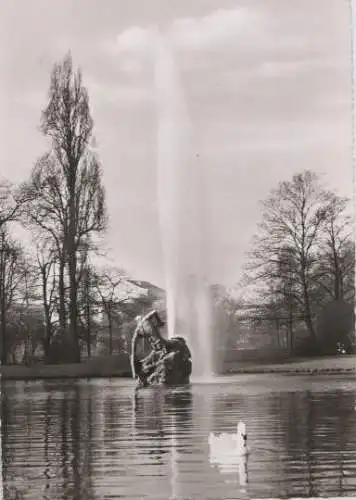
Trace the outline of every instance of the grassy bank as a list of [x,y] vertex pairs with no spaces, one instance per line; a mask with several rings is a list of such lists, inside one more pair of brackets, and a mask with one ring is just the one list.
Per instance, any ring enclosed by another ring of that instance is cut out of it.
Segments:
[[[21,365],[9,365],[0,367],[0,372],[3,380],[59,379],[66,378],[85,378],[108,377],[131,377],[131,371],[128,356],[122,355],[93,358],[80,364],[46,365],[36,365],[29,367]],[[242,361],[229,364],[226,368],[226,372],[230,374],[272,373],[291,374],[343,374],[356,375],[356,356],[343,356],[341,357],[334,357],[306,359],[292,359],[273,363],[269,362],[261,362]]]
[[0,366],[0,373],[3,380],[24,380],[47,379],[78,378],[115,377],[131,377],[131,370],[129,360],[127,355],[116,355],[114,356],[103,356],[89,359],[79,364],[61,364],[51,365],[37,364],[32,366],[16,365],[8,365]]
[[226,368],[228,373],[272,373],[295,374],[356,374],[356,355],[348,356],[308,358],[302,358],[288,359],[274,363],[266,362],[261,362],[257,363],[251,362],[230,363]]

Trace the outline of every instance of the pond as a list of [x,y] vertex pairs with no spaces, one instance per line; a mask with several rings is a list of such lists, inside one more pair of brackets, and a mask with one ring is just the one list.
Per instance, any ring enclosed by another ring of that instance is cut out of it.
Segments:
[[[287,376],[270,374],[222,377],[203,382],[196,381],[189,387],[177,389],[142,390],[135,394],[132,380],[116,379],[16,382],[2,382],[2,450],[4,499],[69,499],[227,499],[356,496],[356,379],[326,376]],[[248,442],[251,452],[247,460],[237,457],[218,457],[211,463],[208,437],[210,432],[235,433],[238,420],[243,420],[247,426]]]

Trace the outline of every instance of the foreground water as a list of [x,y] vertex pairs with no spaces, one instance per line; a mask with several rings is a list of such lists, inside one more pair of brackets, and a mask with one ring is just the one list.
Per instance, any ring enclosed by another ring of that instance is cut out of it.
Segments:
[[[131,381],[117,380],[14,382],[2,383],[2,447],[4,499],[145,499],[221,499],[356,496],[356,380],[325,377],[293,377],[273,375],[244,376],[213,380],[209,383],[194,382],[190,388],[175,390],[140,391],[136,397]],[[211,431],[234,433],[238,419],[245,420],[252,452],[246,463],[237,457],[218,457],[213,465],[210,461],[208,436]]]

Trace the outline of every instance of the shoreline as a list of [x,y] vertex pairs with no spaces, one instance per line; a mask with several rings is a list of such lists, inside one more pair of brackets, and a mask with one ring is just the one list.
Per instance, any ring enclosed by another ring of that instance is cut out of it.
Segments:
[[[131,378],[131,371],[127,363],[112,363],[110,358],[98,361],[94,359],[79,364],[47,365],[40,364],[31,366],[17,365],[10,365],[0,366],[0,373],[2,381],[19,380],[57,379],[100,378]],[[251,362],[245,361],[229,363],[221,375],[266,374],[313,375],[356,375],[356,355],[349,356],[301,359],[292,359],[281,362]]]
[[117,369],[108,369],[106,366],[95,368],[85,366],[85,363],[80,364],[48,365],[37,365],[28,367],[19,365],[7,365],[0,368],[1,381],[31,380],[52,379],[73,379],[104,378],[131,378],[131,373],[119,368]]
[[29,380],[52,379],[78,379],[114,377],[131,377],[131,368],[129,358],[126,354],[122,353],[116,355],[95,357],[84,360],[80,363],[54,364],[46,364],[40,363],[29,366],[23,365],[8,365],[0,366],[0,374],[2,380]]
[[251,374],[255,373],[266,374],[266,373],[298,375],[302,374],[311,375],[327,374],[336,375],[356,375],[356,355],[346,355],[342,356],[309,358],[294,358],[278,362],[243,362],[238,366],[231,366],[227,368],[227,373],[232,374]]

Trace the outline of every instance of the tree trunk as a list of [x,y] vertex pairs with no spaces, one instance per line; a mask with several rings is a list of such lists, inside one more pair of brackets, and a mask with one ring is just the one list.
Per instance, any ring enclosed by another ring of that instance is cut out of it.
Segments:
[[304,296],[304,300],[305,308],[304,306],[305,312],[305,323],[310,335],[311,339],[316,343],[316,335],[311,315],[311,310],[308,296]]
[[340,293],[340,299],[343,300],[344,300],[344,276],[342,271],[341,270],[339,275]]
[[1,305],[0,317],[1,337],[1,364],[4,365],[7,363],[7,358],[8,344],[7,339],[6,318],[6,314],[4,301],[2,296]]
[[45,307],[45,332],[44,345],[44,349],[45,359],[48,360],[50,359],[50,349],[53,332],[52,330],[52,326],[48,304],[46,304]]
[[292,286],[292,282],[291,280],[289,284],[288,297],[288,321],[289,343],[289,355],[291,356],[293,355],[294,347],[294,342],[293,321],[293,305]]
[[64,281],[65,261],[63,255],[60,257],[59,270],[59,281],[58,286],[59,290],[59,317],[60,331],[62,338],[62,342],[67,342],[66,314],[65,297],[65,285]]
[[76,269],[76,260],[74,252],[70,252],[73,254],[69,256],[70,299],[69,303],[70,329],[70,337],[73,349],[73,360],[76,364],[80,362],[80,353],[78,332],[77,325],[77,292]]
[[89,285],[89,281],[87,278],[86,287],[86,324],[87,336],[86,334],[87,340],[87,354],[90,359],[91,356],[91,319],[90,302],[89,289],[90,283]]
[[0,253],[0,259],[1,257],[0,264],[0,336],[1,360],[1,364],[6,364],[7,360],[7,352],[8,348],[7,343],[6,320],[6,308],[5,285],[5,269],[4,271],[5,261],[2,250]]
[[339,261],[338,257],[335,251],[334,260],[334,264],[335,268],[334,271],[335,275],[334,280],[334,300],[338,300],[343,297],[341,297],[341,274],[338,259]]
[[46,361],[49,361],[50,357],[50,347],[52,336],[52,327],[50,313],[50,307],[48,303],[48,299],[47,288],[48,278],[46,274],[46,269],[45,267],[41,269],[42,275],[42,299],[44,311],[45,321],[45,333],[43,342],[44,356]]
[[304,320],[312,342],[313,346],[316,348],[317,343],[317,339],[316,334],[312,320],[311,311],[309,292],[307,278],[307,273],[306,258],[303,254],[301,261],[301,279],[303,291],[303,296],[304,312],[305,318]]
[[313,349],[316,349],[317,345],[317,338],[312,319],[311,315],[311,311],[308,293],[304,290],[304,300],[305,308],[304,306],[305,312],[305,318],[304,320],[310,336],[312,343]]
[[80,350],[77,323],[78,318],[77,303],[77,265],[75,237],[76,235],[76,211],[75,188],[75,167],[71,165],[68,183],[68,189],[70,194],[69,203],[69,232],[67,241],[69,246],[67,248],[70,289],[69,311],[70,321],[70,335],[73,351],[73,362],[80,363]]
[[294,341],[293,322],[293,313],[292,306],[293,305],[289,304],[289,314],[288,321],[289,341],[289,355],[291,356],[293,355],[294,347]]
[[110,310],[108,316],[108,321],[109,339],[109,354],[112,355],[113,351],[113,344],[112,327],[112,315]]
[[25,282],[25,319],[26,317],[25,326],[25,330],[26,334],[25,341],[25,362],[26,366],[30,365],[32,361],[32,356],[33,350],[32,346],[33,344],[32,340],[31,329],[28,321],[29,309],[29,295],[28,276],[26,271],[24,278]]

